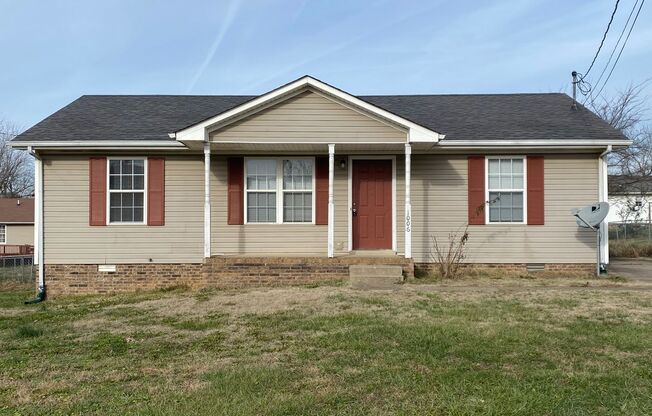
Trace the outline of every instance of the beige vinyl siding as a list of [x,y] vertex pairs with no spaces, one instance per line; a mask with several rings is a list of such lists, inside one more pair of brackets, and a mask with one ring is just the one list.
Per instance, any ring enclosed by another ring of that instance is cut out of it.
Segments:
[[[596,251],[596,237],[594,232],[579,228],[569,210],[574,207],[580,207],[595,202],[598,197],[598,155],[544,155],[545,226],[493,224],[489,225],[469,226],[469,239],[467,247],[467,261],[485,263],[587,263],[595,261]],[[412,205],[413,211],[413,256],[416,262],[428,262],[433,235],[445,242],[449,233],[465,225],[467,221],[467,156],[437,156],[413,155]]]
[[31,224],[6,224],[6,244],[11,245],[33,245],[34,235],[34,226]]
[[307,91],[248,117],[210,134],[211,140],[215,142],[243,141],[248,142],[267,142],[290,143],[296,142],[313,143],[342,143],[387,142],[404,143],[407,139],[406,132],[354,110],[314,92]]
[[48,156],[44,161],[44,232],[45,262],[51,264],[138,263],[172,263],[203,262],[203,158],[197,157],[167,156],[165,164],[165,226],[127,225],[89,226],[89,167],[88,156]]

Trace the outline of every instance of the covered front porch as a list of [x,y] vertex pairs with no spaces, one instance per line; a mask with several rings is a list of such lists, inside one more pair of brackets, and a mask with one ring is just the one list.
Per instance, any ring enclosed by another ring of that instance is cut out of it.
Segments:
[[203,150],[205,175],[204,210],[204,257],[232,255],[321,256],[332,258],[360,251],[385,250],[408,259],[412,257],[411,190],[411,152],[427,152],[444,136],[313,78],[304,77],[197,124],[170,135],[190,149]]
[[[296,257],[389,256],[412,257],[411,196],[411,155],[414,145],[406,143],[377,145],[319,144],[293,145],[289,148],[267,145],[204,143],[205,186],[204,191],[204,256],[289,256]],[[426,148],[421,143],[416,148]]]

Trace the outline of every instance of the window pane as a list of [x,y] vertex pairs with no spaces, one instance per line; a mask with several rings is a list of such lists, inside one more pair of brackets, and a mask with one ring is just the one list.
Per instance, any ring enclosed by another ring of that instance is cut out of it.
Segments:
[[110,174],[119,174],[120,172],[120,161],[118,160],[110,160],[109,165]]
[[134,160],[133,163],[133,172],[136,174],[144,174],[144,160]]
[[112,175],[109,178],[109,188],[112,190],[117,190],[121,189],[120,186],[120,176]]
[[247,192],[247,222],[276,222],[276,192]]
[[134,221],[137,222],[142,222],[143,220],[144,210],[141,206],[140,208],[134,208]]
[[121,205],[121,194],[119,193],[111,193],[110,196],[110,207],[120,207]]
[[121,208],[117,207],[119,208],[111,208],[110,211],[110,222],[121,222],[122,217],[121,216]]
[[133,178],[134,182],[133,183],[133,189],[140,190],[144,190],[144,176],[142,175],[135,175]]
[[312,188],[313,165],[312,160],[283,160],[283,188],[287,190],[311,190]]
[[516,189],[522,189],[523,187],[523,176],[521,175],[515,175],[513,178],[513,188]]
[[133,222],[133,208],[131,207],[123,207],[122,210],[122,221],[125,222]]
[[523,159],[512,159],[512,173],[515,175],[523,175]]
[[499,159],[489,159],[488,171],[490,175],[498,175],[499,173]]
[[292,192],[290,193],[284,193],[283,200],[284,207],[283,212],[284,217],[283,222],[312,222],[312,192]]
[[134,206],[139,207],[145,206],[144,205],[144,193],[135,193],[134,196],[134,203],[133,201]]
[[523,222],[523,192],[490,192],[489,196],[490,200],[489,217],[490,222]]
[[276,189],[276,160],[256,159],[249,159],[246,161],[247,179],[247,189],[254,190],[271,190]]
[[493,207],[492,205],[489,210],[489,221],[492,222],[499,222],[500,220],[500,209],[497,207]]
[[511,176],[508,174],[502,174],[501,172],[500,181],[500,189],[511,189],[512,187],[512,183]]
[[129,190],[133,189],[132,186],[132,177],[130,176],[122,176],[121,182],[122,184],[122,189],[125,190]]
[[500,186],[499,180],[499,176],[497,175],[491,175],[490,173],[489,178],[489,189],[498,189]]
[[131,160],[123,160],[122,163],[122,174],[132,174],[133,172],[133,161]]

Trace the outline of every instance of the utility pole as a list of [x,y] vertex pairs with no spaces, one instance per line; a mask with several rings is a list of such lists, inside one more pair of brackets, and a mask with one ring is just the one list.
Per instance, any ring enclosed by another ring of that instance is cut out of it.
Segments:
[[574,110],[577,110],[576,92],[577,88],[577,75],[578,75],[577,71],[572,71],[572,93],[573,103],[571,108]]

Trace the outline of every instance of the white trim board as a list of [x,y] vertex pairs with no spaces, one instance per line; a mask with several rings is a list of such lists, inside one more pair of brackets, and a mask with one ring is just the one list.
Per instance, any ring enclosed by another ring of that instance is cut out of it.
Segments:
[[396,155],[378,155],[368,156],[362,155],[356,156],[350,155],[348,158],[348,171],[347,188],[348,200],[347,205],[348,215],[348,252],[353,251],[352,242],[352,162],[355,160],[392,160],[392,251],[398,254],[397,239],[397,178]]
[[259,96],[236,107],[189,127],[169,134],[169,136],[181,142],[202,141],[208,140],[208,132],[228,123],[233,119],[243,114],[255,112],[269,104],[279,102],[295,95],[296,93],[309,87],[323,94],[331,96],[343,102],[363,110],[371,114],[408,129],[408,142],[423,142],[436,143],[445,137],[440,134],[388,111],[373,105],[341,90],[309,76],[304,76],[292,82]]

